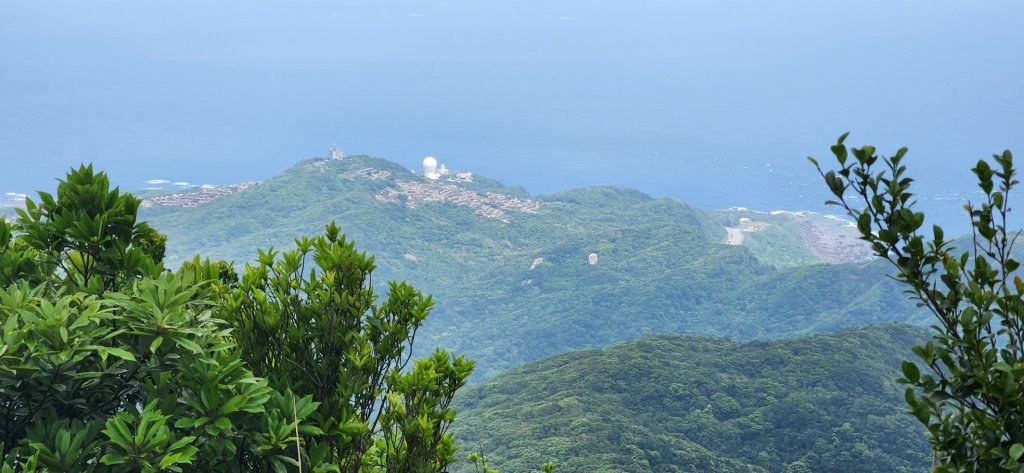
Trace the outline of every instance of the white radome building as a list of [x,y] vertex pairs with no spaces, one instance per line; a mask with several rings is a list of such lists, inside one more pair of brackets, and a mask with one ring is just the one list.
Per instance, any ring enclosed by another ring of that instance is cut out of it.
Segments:
[[431,156],[427,156],[423,161],[423,175],[428,179],[435,180],[439,178],[440,176],[437,169],[437,160]]

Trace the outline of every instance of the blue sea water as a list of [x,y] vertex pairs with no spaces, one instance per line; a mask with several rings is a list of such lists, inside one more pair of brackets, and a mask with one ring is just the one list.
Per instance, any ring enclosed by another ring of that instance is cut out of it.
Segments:
[[850,144],[874,144],[889,155],[902,145],[911,148],[908,164],[918,183],[922,206],[940,223],[966,230],[961,203],[977,197],[969,169],[976,160],[1007,148],[1024,151],[1024,3],[1014,0],[950,1],[832,0],[493,0],[489,1],[331,0],[174,0],[0,0],[0,196],[49,188],[73,164],[92,161],[126,189],[144,188],[149,180],[225,183],[267,178],[301,158],[324,155],[333,143],[352,153],[373,154],[416,167],[425,155],[435,155],[452,169],[469,170],[542,194],[585,185],[610,184],[633,187],[657,196],[672,196],[704,208],[748,207],[756,209],[823,210],[827,193],[805,156],[827,158],[828,148],[843,131],[852,131]]

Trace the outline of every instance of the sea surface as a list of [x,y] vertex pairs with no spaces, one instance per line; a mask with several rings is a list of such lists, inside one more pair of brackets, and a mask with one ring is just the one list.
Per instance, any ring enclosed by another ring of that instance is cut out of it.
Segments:
[[301,158],[326,156],[328,146],[379,156],[416,168],[430,154],[454,170],[468,170],[540,193],[604,184],[634,187],[656,196],[676,197],[700,207],[837,211],[822,204],[829,196],[805,156],[828,161],[829,147],[842,132],[851,131],[850,145],[875,144],[886,155],[905,145],[922,206],[939,223],[966,231],[962,202],[978,198],[969,169],[975,161],[1007,148],[1024,151],[1024,3],[1017,0],[948,1],[836,0],[490,0],[400,1],[132,0],[0,1],[0,207],[36,190],[50,190],[69,167],[91,161],[125,189],[228,183],[268,178]]

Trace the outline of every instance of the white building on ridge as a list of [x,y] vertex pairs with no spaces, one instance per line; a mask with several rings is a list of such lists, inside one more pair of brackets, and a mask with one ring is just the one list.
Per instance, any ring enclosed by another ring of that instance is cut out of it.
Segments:
[[429,156],[423,160],[423,176],[428,179],[433,180],[443,179],[452,182],[468,182],[473,180],[471,172],[452,172],[443,164],[439,164],[436,158]]
[[423,161],[423,175],[428,179],[435,180],[439,178],[440,176],[437,169],[437,160],[431,156],[427,156]]

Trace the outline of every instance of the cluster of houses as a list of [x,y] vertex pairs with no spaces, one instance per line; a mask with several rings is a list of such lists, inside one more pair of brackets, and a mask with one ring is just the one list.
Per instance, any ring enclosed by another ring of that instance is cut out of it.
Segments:
[[259,181],[250,181],[237,184],[225,185],[205,185],[198,188],[183,192],[153,197],[143,199],[141,206],[145,208],[156,206],[170,206],[191,208],[204,205],[215,199],[239,192],[259,184]]
[[[431,180],[425,181],[395,180],[396,188],[390,187],[377,194],[376,199],[383,202],[398,203],[404,202],[409,208],[414,208],[421,203],[439,202],[469,207],[481,218],[495,219],[507,223],[511,221],[506,211],[515,211],[533,213],[537,211],[541,205],[539,201],[511,196],[494,192],[487,192],[483,194],[455,185]],[[399,198],[404,195],[404,199]]]
[[368,178],[372,180],[382,180],[391,176],[391,172],[386,170],[380,170],[370,167],[366,168],[360,169],[354,172],[355,176]]

